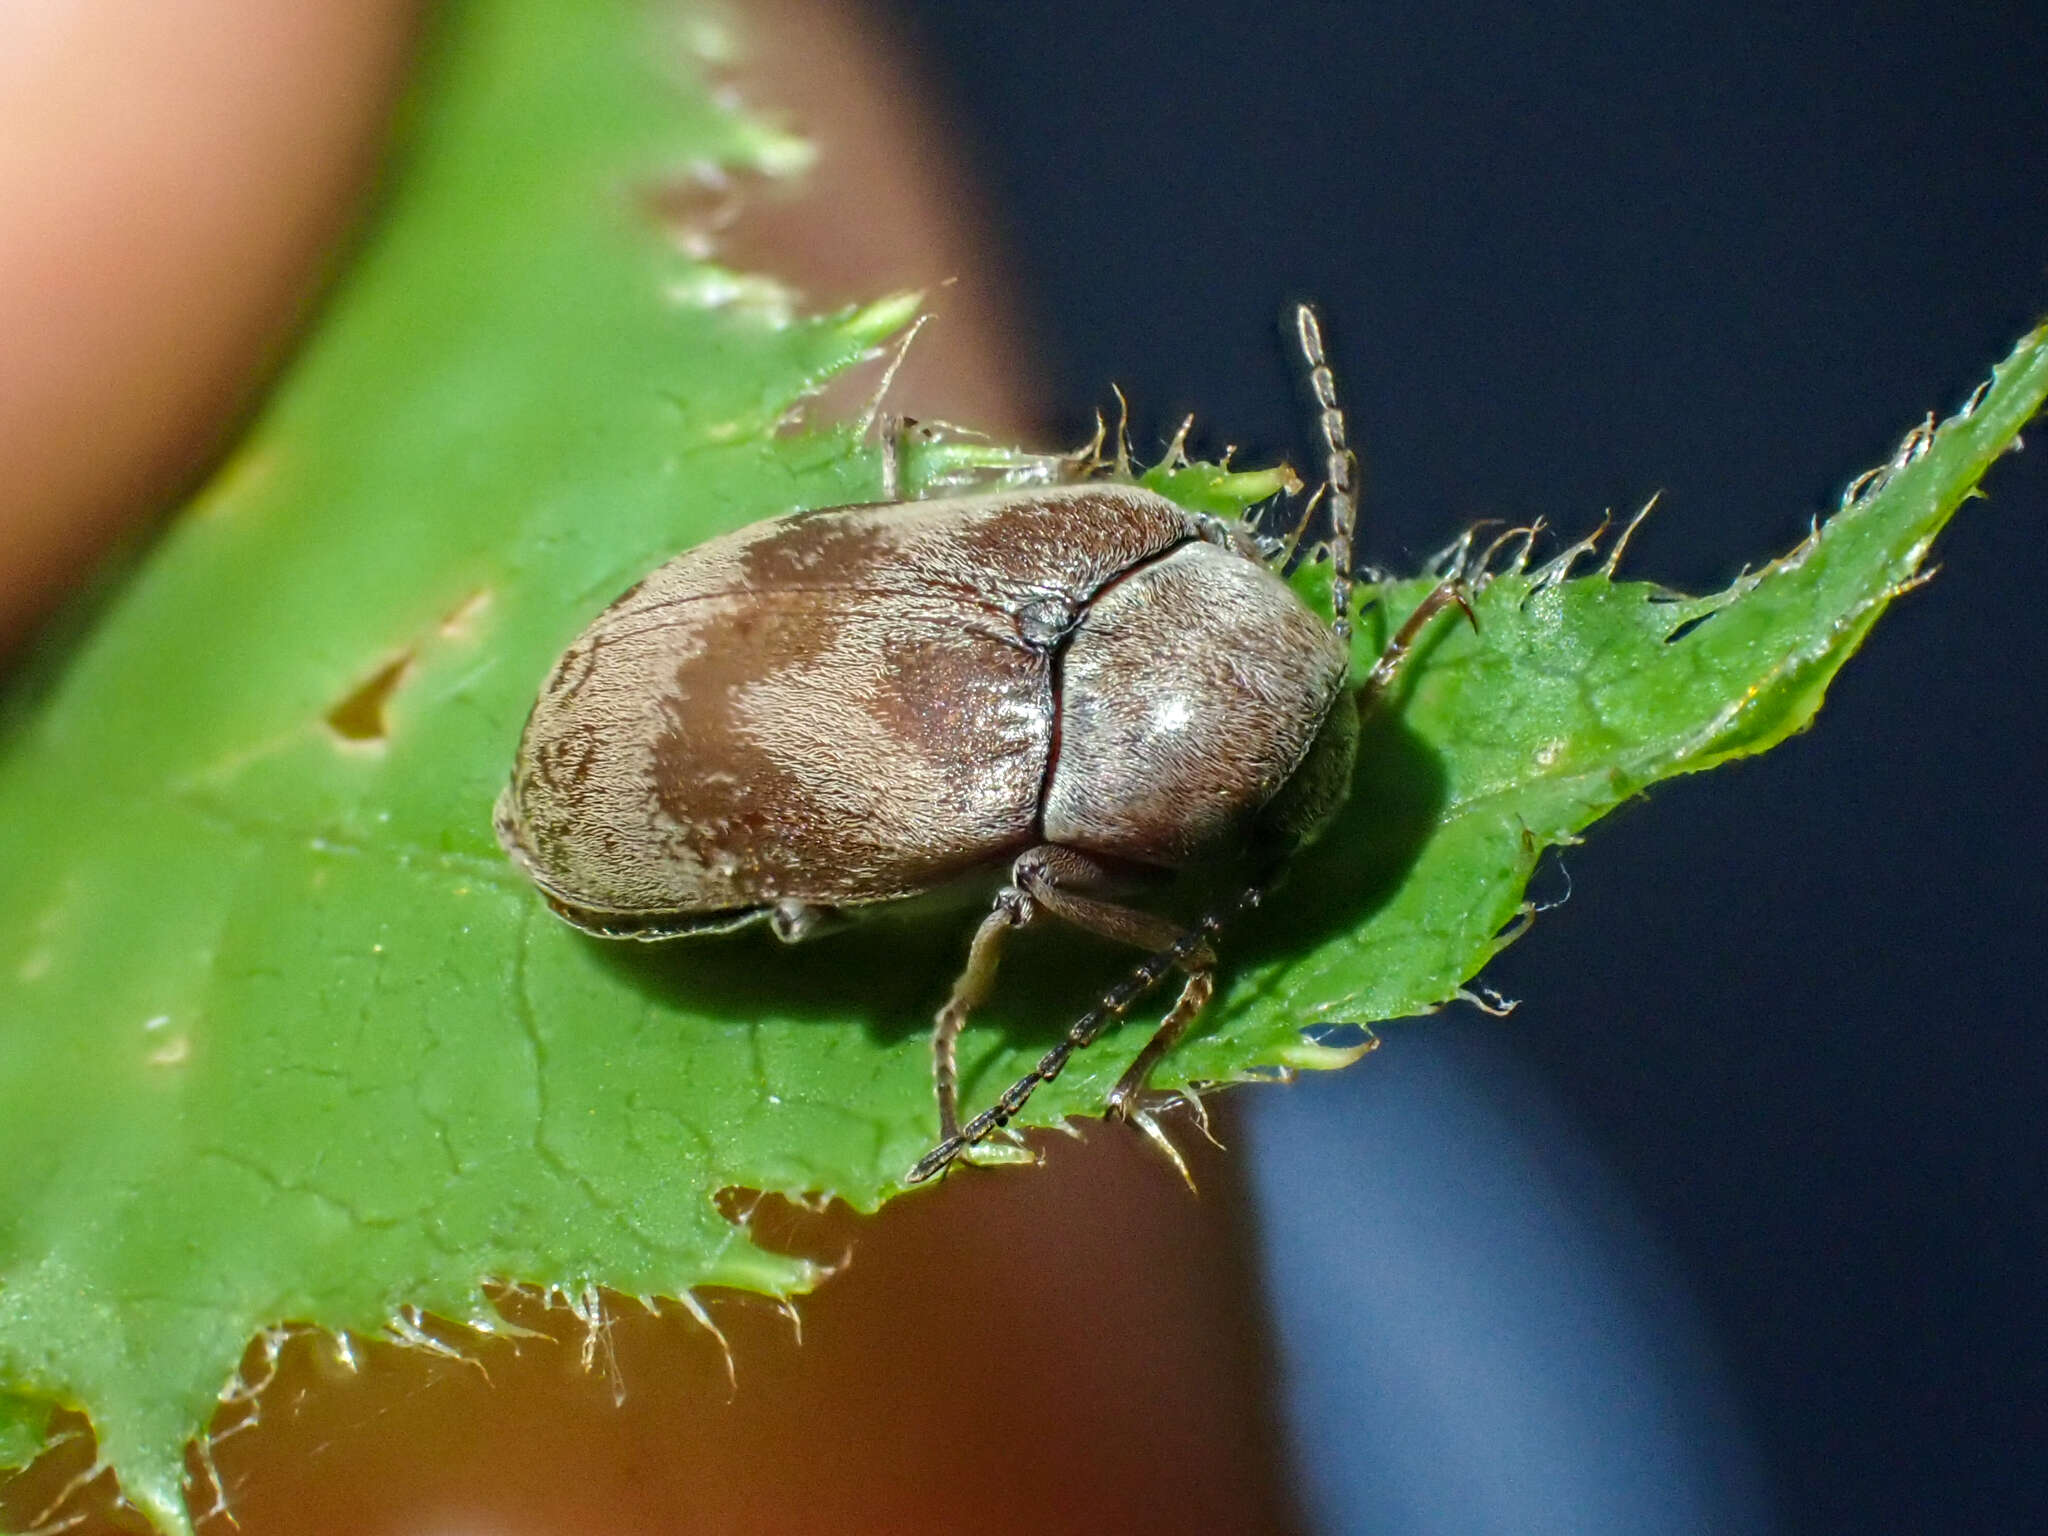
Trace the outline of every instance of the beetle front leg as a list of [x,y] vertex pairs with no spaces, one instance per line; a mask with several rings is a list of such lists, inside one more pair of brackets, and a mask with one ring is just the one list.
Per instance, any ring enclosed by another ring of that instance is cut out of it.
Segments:
[[1428,594],[1389,640],[1367,677],[1360,691],[1360,713],[1369,712],[1394,681],[1423,630],[1446,608],[1456,605],[1477,632],[1478,622],[1469,598],[1465,581],[1458,576],[1443,581]]
[[[1214,959],[1206,950],[1199,950],[1182,964],[1187,976],[1180,995],[1151,1038],[1108,1095],[1106,1107],[1110,1116],[1137,1127],[1170,1162],[1192,1193],[1197,1188],[1183,1155],[1149,1112],[1136,1102],[1147,1086],[1150,1075],[1213,996],[1214,986]],[[1191,1091],[1185,1096],[1195,1109],[1204,1134],[1214,1141],[1199,1099]]]
[[[1011,1125],[1039,1087],[1058,1078],[1074,1053],[1090,1046],[1108,1028],[1125,1017],[1132,1005],[1172,969],[1200,969],[1199,955],[1213,954],[1213,943],[1230,921],[1261,904],[1266,886],[1250,885],[1208,911],[1167,948],[1149,955],[1100,997],[1098,1003],[1070,1025],[1064,1037],[1049,1049],[1034,1067],[1002,1093],[994,1104],[925,1154],[903,1177],[907,1184],[920,1184],[938,1175],[990,1135]],[[1148,1134],[1157,1130],[1141,1112],[1132,1116]],[[1131,914],[1153,922],[1163,922],[1146,914]]]
[[1456,605],[1477,632],[1478,622],[1462,578],[1453,577],[1442,582],[1428,594],[1390,639],[1359,690],[1357,708],[1361,718],[1368,716],[1384,696],[1399,673],[1415,642],[1428,624],[1446,608]]

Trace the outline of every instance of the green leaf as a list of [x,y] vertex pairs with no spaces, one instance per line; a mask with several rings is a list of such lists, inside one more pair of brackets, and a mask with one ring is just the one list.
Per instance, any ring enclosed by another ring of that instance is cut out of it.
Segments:
[[[1254,1053],[1291,1019],[1389,1019],[1426,1011],[1450,997],[1534,916],[1522,893],[1540,855],[1657,781],[1765,750],[1810,724],[1832,679],[1891,600],[1920,579],[1931,541],[2048,397],[2048,326],[2023,339],[1981,392],[1937,431],[1930,420],[1907,435],[1891,463],[1857,481],[1836,514],[1794,550],[1711,597],[1691,598],[1614,577],[1627,533],[1602,556],[1591,538],[1534,573],[1517,561],[1486,582],[1476,598],[1477,632],[1448,621],[1434,631],[1398,702],[1367,729],[1350,815],[1295,871],[1297,886],[1316,891],[1317,914],[1296,910],[1270,928],[1271,958],[1241,970],[1231,996],[1255,1022],[1239,1040]],[[1422,600],[1433,580],[1390,583],[1357,640],[1357,663],[1369,666],[1390,627]],[[1222,1075],[1243,1061],[1227,1028],[1176,1057],[1176,1073]],[[1573,565],[1599,560],[1589,574],[1565,580]],[[1278,1060],[1317,1066],[1315,1050]]]
[[[183,1528],[182,1446],[203,1429],[252,1336],[283,1322],[410,1336],[420,1313],[498,1327],[484,1281],[673,1298],[710,1283],[789,1293],[817,1278],[804,1263],[762,1251],[718,1212],[721,1188],[832,1192],[865,1209],[888,1197],[934,1134],[925,1030],[965,947],[966,921],[902,917],[787,952],[759,933],[663,946],[605,945],[558,924],[497,852],[488,815],[537,683],[556,654],[618,591],[677,549],[768,514],[874,497],[878,462],[851,430],[786,424],[823,381],[874,353],[915,312],[912,298],[808,317],[772,281],[685,259],[653,210],[687,211],[710,166],[774,176],[802,162],[800,146],[714,105],[700,75],[724,39],[626,0],[473,0],[446,21],[412,108],[387,204],[315,334],[242,448],[36,698],[17,696],[0,768],[0,1458],[28,1456],[54,1403],[84,1409],[128,1497],[164,1528]],[[1567,582],[1509,565],[1478,594],[1479,633],[1441,622],[1371,729],[1349,812],[1238,941],[1217,1006],[1159,1077],[1163,1086],[1345,1061],[1356,1052],[1305,1040],[1305,1024],[1407,1015],[1453,998],[1503,941],[1539,853],[1656,779],[1765,747],[1797,728],[1942,523],[2048,393],[2048,337],[2025,340],[1979,405],[1913,450],[1807,546],[1715,598],[1683,601],[1601,571]],[[1074,964],[1017,963],[962,1051],[966,1100],[980,1104],[1027,1066],[1121,961],[1077,941],[1031,934],[1021,946]],[[1031,1124],[1091,1113],[1147,1031],[1135,1022],[1088,1053],[1031,1104]],[[1151,476],[1193,505],[1233,511],[1281,478],[1176,465]],[[1030,456],[936,444],[913,456],[913,482],[1036,463]],[[1359,627],[1362,662],[1429,582],[1392,583]]]
[[0,1467],[10,1468],[24,1466],[35,1457],[45,1443],[52,1411],[51,1404],[0,1392]]

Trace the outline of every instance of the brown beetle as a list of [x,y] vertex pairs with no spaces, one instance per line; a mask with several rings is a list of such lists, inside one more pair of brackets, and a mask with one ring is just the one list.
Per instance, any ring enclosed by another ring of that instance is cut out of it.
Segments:
[[[1172,968],[1186,977],[1179,999],[1109,1097],[1108,1110],[1156,1132],[1135,1105],[1148,1075],[1212,994],[1213,935],[1334,818],[1348,792],[1360,715],[1429,616],[1463,595],[1447,584],[1401,627],[1353,705],[1346,697],[1353,466],[1313,313],[1303,306],[1297,320],[1328,446],[1336,622],[1326,626],[1286,586],[1244,532],[1130,483],[1095,482],[801,512],[750,526],[677,556],[619,598],[567,649],[540,691],[494,820],[501,843],[564,919],[592,934],[653,940],[762,922],[793,943],[843,913],[1008,871],[935,1025],[933,1048],[941,1142],[907,1177],[924,1180],[1009,1121],[1034,1089]],[[1045,916],[1152,952],[1021,1081],[964,1128],[958,1124],[955,1043],[970,1011],[989,995],[1004,936]],[[1233,860],[1250,864],[1254,881],[1191,929],[1108,897],[1140,874],[1202,868]]]

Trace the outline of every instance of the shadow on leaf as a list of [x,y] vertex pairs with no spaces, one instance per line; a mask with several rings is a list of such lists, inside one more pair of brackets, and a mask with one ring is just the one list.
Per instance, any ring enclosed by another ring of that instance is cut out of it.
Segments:
[[1243,923],[1233,950],[1242,961],[1264,961],[1306,951],[1341,933],[1356,931],[1389,902],[1401,886],[1433,832],[1446,799],[1447,779],[1441,757],[1391,711],[1383,711],[1363,726],[1349,801],[1331,830],[1292,864],[1275,893]]

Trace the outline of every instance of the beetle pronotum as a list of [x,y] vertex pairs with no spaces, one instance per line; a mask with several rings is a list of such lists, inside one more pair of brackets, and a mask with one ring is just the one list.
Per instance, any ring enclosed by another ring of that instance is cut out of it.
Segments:
[[[500,842],[564,920],[598,936],[661,939],[764,922],[787,943],[809,937],[835,916],[1006,871],[934,1026],[932,1050],[940,1139],[906,1177],[921,1182],[1009,1123],[1034,1091],[1171,970],[1183,974],[1180,996],[1108,1097],[1107,1111],[1157,1133],[1137,1104],[1148,1077],[1213,993],[1214,939],[1335,816],[1347,796],[1360,721],[1432,615],[1465,598],[1453,582],[1439,587],[1397,631],[1360,689],[1348,697],[1355,466],[1314,312],[1302,305],[1295,319],[1325,442],[1334,620],[1326,625],[1297,598],[1245,531],[1130,483],[1097,480],[910,501],[896,499],[894,441],[887,440],[884,502],[796,513],[755,524],[676,556],[616,600],[563,654],[542,686],[494,817]],[[955,1043],[970,1013],[990,995],[1005,937],[1047,917],[1148,953],[987,1111],[959,1123]],[[1250,875],[1191,928],[1116,898],[1138,879],[1229,863]]]

